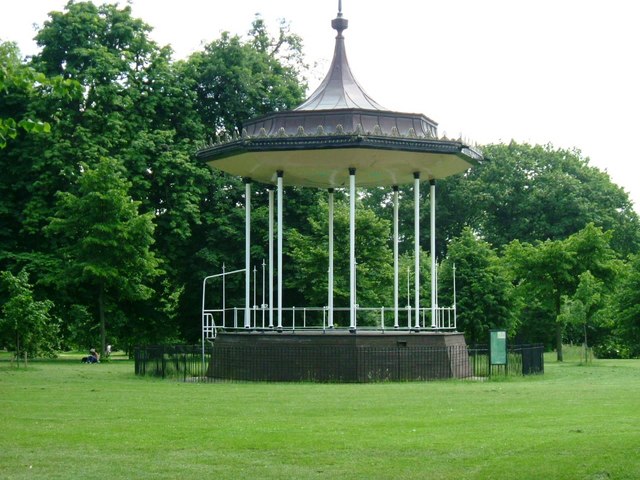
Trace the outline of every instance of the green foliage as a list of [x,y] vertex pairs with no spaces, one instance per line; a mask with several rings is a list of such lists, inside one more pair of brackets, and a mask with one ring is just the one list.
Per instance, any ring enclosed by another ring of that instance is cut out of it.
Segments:
[[[379,218],[369,209],[356,208],[356,249],[357,303],[364,307],[388,306],[392,297],[392,255],[388,245],[390,230],[389,222]],[[288,253],[296,267],[286,279],[288,287],[302,292],[305,300],[315,307],[327,305],[328,268],[328,204],[323,198],[315,209],[310,211],[308,220],[310,231],[306,234],[295,228],[289,229],[287,237]],[[337,200],[334,204],[334,301],[335,307],[348,307],[350,291],[349,286],[349,206],[347,202]]]
[[12,348],[18,358],[26,354],[30,357],[45,356],[53,356],[59,346],[58,333],[59,329],[58,320],[50,314],[53,304],[50,300],[35,300],[26,270],[22,270],[16,277],[9,271],[0,272],[0,286],[7,296],[0,311],[0,344]]
[[[158,295],[184,291],[181,285],[190,271],[186,260],[198,246],[192,244],[193,229],[202,223],[201,206],[206,204],[213,174],[206,166],[196,164],[192,156],[203,130],[193,104],[195,96],[192,80],[186,75],[183,63],[172,64],[170,48],[160,48],[148,39],[149,26],[131,16],[131,7],[120,8],[114,5],[96,6],[89,2],[69,3],[64,12],[54,12],[36,37],[43,51],[33,59],[32,66],[49,75],[61,75],[82,86],[82,94],[79,98],[57,97],[26,99],[29,108],[55,116],[54,130],[48,139],[25,139],[6,151],[6,157],[0,157],[1,167],[6,174],[0,181],[0,215],[7,228],[0,232],[0,266],[30,264],[38,279],[52,271],[50,258],[55,256],[57,248],[53,237],[42,237],[42,230],[56,213],[57,192],[74,192],[76,178],[83,165],[95,168],[104,156],[112,158],[125,166],[129,193],[133,199],[140,202],[139,211],[150,214],[155,226],[156,241],[151,248],[158,259],[162,260],[174,286],[168,287],[157,282],[153,286]],[[57,305],[91,304],[84,288],[74,289],[75,299],[49,284],[40,283]],[[162,299],[150,299],[145,324],[163,325],[165,330],[171,318],[176,319],[176,312],[157,308]],[[132,318],[122,325],[138,320],[140,313],[129,303],[126,308]],[[123,337],[129,336],[123,326]],[[170,304],[178,309],[178,301]]]
[[65,311],[62,315],[64,319],[63,346],[67,349],[76,347],[84,350],[91,346],[100,345],[100,326],[93,317],[91,309],[84,305],[72,304]]
[[514,290],[508,275],[496,253],[488,243],[478,238],[470,228],[465,228],[461,236],[450,243],[447,256],[441,267],[439,281],[442,292],[438,301],[448,301],[453,304],[453,266],[456,268],[456,286],[458,330],[463,331],[468,344],[487,343],[490,329],[505,328],[511,337],[517,332],[517,303]]
[[547,240],[534,245],[517,241],[511,242],[505,250],[505,260],[524,305],[522,320],[525,326],[535,326],[539,334],[541,325],[545,331],[555,330],[555,337],[558,359],[562,361],[562,344],[565,321],[572,316],[568,311],[562,314],[563,297],[574,297],[582,302],[582,308],[589,308],[584,311],[585,319],[593,315],[596,308],[602,305],[591,297],[600,284],[614,289],[616,276],[620,269],[620,263],[610,245],[611,233],[589,224],[582,230],[564,240]]
[[589,159],[583,157],[578,150],[554,149],[551,145],[533,146],[512,142],[507,145],[501,144],[482,147],[488,160],[478,167],[470,170],[461,186],[467,203],[460,206],[468,209],[469,219],[479,218],[479,222],[473,222],[486,240],[499,247],[507,244],[515,239],[529,243],[548,240],[562,240],[579,231],[590,223],[612,232],[611,244],[614,249],[624,254],[637,251],[640,247],[640,223],[627,194],[622,188],[612,183],[607,173],[589,165]]
[[[66,345],[88,346],[104,335],[94,317],[108,316],[110,341],[124,345],[173,337],[198,338],[201,278],[226,267],[241,268],[238,252],[244,249],[244,201],[241,180],[196,163],[193,153],[207,136],[218,137],[223,131],[239,133],[243,120],[293,107],[302,101],[305,89],[302,41],[283,20],[273,34],[258,15],[245,38],[227,32],[185,61],[172,61],[171,50],[150,40],[151,26],[132,16],[131,7],[72,0],[61,12],[53,12],[35,37],[42,50],[30,60],[21,59],[15,44],[0,42],[0,270],[31,272],[34,297],[52,300],[50,315],[62,318],[61,334]],[[548,332],[557,329],[568,342],[582,341],[586,327],[590,343],[629,356],[635,336],[631,263],[622,271],[612,252],[623,258],[640,251],[640,224],[626,193],[577,151],[514,143],[486,146],[487,161],[467,173],[437,181],[437,258],[441,259],[440,304],[451,301],[451,267],[456,261],[460,326],[472,339],[481,338],[490,326],[504,326],[523,339],[554,343]],[[326,304],[327,261],[325,192],[288,186],[285,193],[285,296],[288,305]],[[358,303],[362,305],[392,305],[390,218],[392,206],[390,189],[361,189],[357,221]],[[413,187],[400,186],[400,293],[404,305],[407,265],[413,270]],[[340,192],[336,192],[336,301],[346,305],[348,294],[347,214]],[[266,188],[256,185],[253,190],[252,263],[266,258],[267,232]],[[429,187],[421,188],[421,303],[430,300]],[[161,265],[166,274],[135,278],[148,267],[125,263],[125,256],[140,256],[153,272]],[[100,170],[111,186],[80,185]],[[502,259],[496,254],[515,239]],[[513,288],[504,282],[505,271],[509,272]],[[113,195],[112,210],[102,205]]]
[[299,76],[301,53],[301,42],[299,37],[288,32],[286,24],[281,24],[278,38],[270,38],[263,21],[258,16],[253,24],[249,40],[245,41],[238,36],[223,32],[221,38],[205,46],[204,51],[195,53],[189,58],[188,67],[191,76],[195,81],[195,86],[198,97],[198,110],[202,123],[210,129],[212,135],[216,138],[224,132],[241,132],[242,121],[273,112],[292,108],[302,102],[305,86],[300,84]]
[[123,302],[148,299],[153,293],[150,283],[159,274],[158,261],[150,248],[153,242],[153,222],[151,213],[140,215],[138,211],[139,202],[132,201],[128,194],[129,183],[124,179],[124,170],[116,160],[104,158],[94,170],[84,166],[77,179],[78,193],[62,192],[58,195],[57,211],[46,231],[58,244],[59,265],[51,275],[49,281],[70,288],[80,285],[94,292],[99,309],[101,329],[101,347],[105,346],[105,302],[113,301],[117,305]]
[[611,341],[618,356],[625,358],[640,356],[640,255],[636,255],[630,259],[622,274],[622,279],[618,288],[612,298],[612,310],[611,314],[615,319],[614,328],[615,336]]
[[[42,73],[21,62],[19,51],[15,43],[9,42],[0,42],[0,90],[2,94],[0,104],[3,115],[0,119],[0,149],[6,148],[8,139],[16,139],[20,128],[29,134],[42,133],[48,133],[52,130],[50,123],[33,119],[31,112],[26,112],[16,103],[13,97],[23,95],[73,95],[78,93],[78,85],[74,82],[64,80],[60,77],[47,77]],[[4,117],[8,114],[14,114],[18,120],[12,117]]]

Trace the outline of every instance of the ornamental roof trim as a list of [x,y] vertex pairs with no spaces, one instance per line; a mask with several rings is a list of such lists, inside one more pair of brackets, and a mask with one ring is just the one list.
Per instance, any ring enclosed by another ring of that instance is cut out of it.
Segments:
[[460,154],[470,159],[474,164],[483,161],[483,156],[478,146],[472,146],[462,139],[452,140],[445,137],[440,138],[425,136],[418,136],[412,128],[406,135],[399,133],[397,129],[393,129],[391,134],[386,134],[378,127],[371,132],[365,132],[360,128],[348,132],[339,124],[333,132],[326,132],[320,124],[315,131],[308,134],[301,125],[295,134],[288,134],[282,127],[277,134],[268,134],[264,128],[259,131],[257,135],[249,135],[245,129],[241,137],[224,135],[219,142],[201,147],[196,154],[197,158],[205,161],[226,157],[242,151],[268,151],[310,149],[341,148],[369,148],[412,151],[417,152],[433,152],[455,154]]

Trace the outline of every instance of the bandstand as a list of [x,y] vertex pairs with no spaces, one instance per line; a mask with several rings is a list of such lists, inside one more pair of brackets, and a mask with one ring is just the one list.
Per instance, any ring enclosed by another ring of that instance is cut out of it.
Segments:
[[[295,109],[245,121],[241,134],[200,149],[196,156],[212,168],[245,178],[245,268],[211,275],[203,280],[202,315],[202,345],[213,341],[213,352],[207,375],[220,378],[258,380],[367,381],[373,379],[421,379],[468,376],[469,372],[464,335],[456,330],[456,305],[441,307],[437,301],[437,267],[435,255],[431,255],[431,303],[425,307],[420,299],[420,189],[423,182],[428,182],[430,198],[430,251],[435,252],[435,196],[437,180],[463,172],[483,160],[482,154],[460,140],[456,141],[438,137],[437,123],[424,115],[390,111],[373,100],[354,78],[347,60],[343,32],[348,26],[339,1],[338,16],[330,23],[337,33],[333,58],[327,75],[312,95]],[[287,306],[283,293],[283,212],[286,208],[284,186],[326,189],[328,205],[328,284],[326,305],[311,307]],[[393,193],[393,249],[394,265],[393,306],[360,306],[357,301],[356,205],[357,187],[388,187]],[[400,307],[399,302],[399,186],[412,183],[414,198],[414,239],[413,304]],[[349,196],[349,304],[345,307],[334,306],[334,237],[333,233],[334,191],[343,188]],[[268,262],[263,262],[262,303],[257,302],[256,268],[251,266],[251,194],[254,181],[267,185],[269,206]],[[244,276],[244,305],[226,306],[225,279],[230,275]],[[222,308],[210,308],[207,285],[214,281],[221,284]],[[358,325],[358,316],[373,310],[379,319],[374,327]],[[339,328],[334,321],[334,313],[347,311],[349,327]],[[389,372],[405,372],[398,377]]]

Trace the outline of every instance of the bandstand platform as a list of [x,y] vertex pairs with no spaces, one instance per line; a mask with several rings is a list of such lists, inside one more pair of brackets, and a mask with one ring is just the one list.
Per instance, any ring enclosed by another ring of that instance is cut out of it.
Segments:
[[[347,59],[343,33],[348,26],[339,1],[337,17],[330,24],[337,32],[332,63],[325,78],[309,98],[298,107],[247,120],[238,131],[216,134],[217,142],[200,149],[195,156],[211,167],[243,178],[245,186],[245,268],[206,277],[203,282],[202,311],[202,356],[204,365],[206,341],[213,345],[207,375],[212,378],[233,380],[357,382],[395,380],[423,380],[469,376],[469,359],[463,334],[457,331],[454,282],[454,305],[444,308],[438,305],[435,224],[435,202],[436,180],[462,173],[484,160],[481,153],[461,139],[453,140],[438,135],[436,122],[421,114],[391,111],[383,107],[366,94],[353,75]],[[327,304],[314,311],[322,311],[322,320],[313,325],[295,320],[296,313],[306,311],[288,306],[284,293],[284,186],[326,189],[328,210]],[[392,307],[362,308],[358,303],[356,232],[356,202],[359,188],[388,188],[393,211],[393,291]],[[414,224],[413,243],[413,286],[412,305],[400,310],[399,277],[399,185],[413,185]],[[268,236],[268,265],[263,261],[263,299],[259,308],[256,304],[255,266],[252,286],[251,229],[251,188],[253,181],[268,186]],[[344,190],[349,199],[349,298],[336,303],[347,304],[339,309],[334,303],[334,190]],[[420,185],[428,181],[430,205],[431,294],[430,306],[424,307],[420,285],[420,204]],[[225,304],[215,310],[206,304],[207,281],[219,276],[222,281],[230,274],[244,275],[244,305],[230,308]],[[358,318],[364,311],[381,310],[381,319],[375,326]],[[416,95],[423,94],[423,79],[413,79],[401,88],[416,89]],[[401,310],[406,312],[407,323],[400,327]],[[348,325],[333,320],[336,311]],[[256,313],[260,313],[262,325],[256,323]],[[293,310],[292,321],[284,317]],[[224,316],[233,312],[232,322]]]
[[455,332],[391,331],[358,330],[353,333],[347,330],[301,331],[259,331],[223,333],[217,336],[213,346],[207,376],[213,379],[237,380],[343,382],[406,381],[432,380],[450,378],[464,378],[470,376],[469,358],[463,334]]

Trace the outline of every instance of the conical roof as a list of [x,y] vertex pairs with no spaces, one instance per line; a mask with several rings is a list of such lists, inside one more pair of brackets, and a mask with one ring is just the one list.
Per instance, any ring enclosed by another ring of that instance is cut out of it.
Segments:
[[437,123],[421,114],[393,112],[383,107],[369,96],[355,78],[348,63],[343,32],[348,26],[348,20],[343,17],[340,4],[337,17],[330,23],[337,32],[333,57],[329,70],[324,79],[318,87],[304,103],[290,111],[278,112],[245,122],[243,126],[249,136],[264,134],[268,136],[286,134],[292,135],[297,133],[301,127],[308,133],[320,131],[331,134],[339,131],[371,133],[408,135],[412,132],[419,136],[433,138],[437,137]]
[[223,142],[204,147],[197,152],[197,158],[207,162],[212,168],[266,183],[275,183],[278,171],[284,172],[284,184],[311,187],[342,187],[349,184],[349,169],[356,169],[358,186],[389,186],[413,182],[417,172],[424,179],[444,178],[466,170],[483,159],[481,154],[460,140],[438,139],[436,122],[421,114],[396,112],[385,109],[368,95],[356,80],[347,61],[343,32],[349,23],[343,16],[340,3],[337,17],[332,22],[332,26],[337,32],[333,59],[326,77],[306,101],[293,110],[278,112],[244,122],[241,138],[227,138]]
[[370,97],[359,84],[355,78],[348,63],[343,32],[348,26],[348,20],[344,19],[340,10],[337,18],[333,20],[332,26],[337,32],[334,53],[331,65],[325,78],[311,96],[302,104],[294,110],[299,111],[326,110],[337,109],[387,110]]

